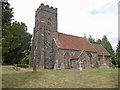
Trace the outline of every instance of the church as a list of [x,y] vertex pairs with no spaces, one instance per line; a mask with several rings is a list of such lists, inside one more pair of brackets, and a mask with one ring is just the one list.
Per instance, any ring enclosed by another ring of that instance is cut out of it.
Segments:
[[61,69],[70,69],[79,68],[79,65],[81,61],[81,65],[82,69],[90,68],[105,67],[109,68],[112,64],[111,61],[111,57],[107,50],[101,45],[97,44],[93,44],[89,42],[86,38],[62,33],[59,33],[57,29],[58,24],[57,21],[57,8],[51,7],[42,3],[36,11],[35,16],[35,25],[33,35],[32,45],[30,55],[30,60],[29,62],[32,67],[34,61],[35,65],[36,63],[37,68],[46,69],[54,69],[52,68]]

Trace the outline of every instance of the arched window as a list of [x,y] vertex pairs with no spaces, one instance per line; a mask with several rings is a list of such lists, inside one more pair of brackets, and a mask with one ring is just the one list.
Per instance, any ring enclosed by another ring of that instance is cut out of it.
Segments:
[[68,52],[67,51],[64,55],[64,62],[65,68],[69,68],[69,63],[70,65],[69,61],[70,63],[70,56]]

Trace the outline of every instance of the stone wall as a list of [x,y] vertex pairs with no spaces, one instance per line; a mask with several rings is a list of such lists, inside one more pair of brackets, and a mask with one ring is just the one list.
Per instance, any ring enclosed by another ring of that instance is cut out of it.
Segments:
[[86,52],[84,51],[82,52],[81,53],[81,54],[79,58],[79,61],[82,61],[82,68],[86,69],[84,68],[90,68],[91,67],[90,64],[90,58]]
[[99,66],[98,63],[98,57],[97,53],[93,52],[91,52],[92,58],[92,67],[94,68]]
[[[70,60],[75,53],[80,51],[75,50],[71,50],[59,49],[58,52],[58,67],[59,69],[63,68],[72,68],[68,66],[70,65],[70,61]],[[66,53],[69,54],[69,59],[67,60],[65,59],[65,55]],[[69,63],[69,65],[66,67],[66,64]],[[66,61],[67,61],[67,62],[66,63]]]
[[53,41],[53,37],[54,38],[58,37],[57,28],[57,8],[54,9],[53,7],[49,7],[48,5],[45,6],[44,4],[40,4],[42,5],[37,9],[35,17],[35,26],[33,38],[31,54],[31,59],[32,59],[30,63],[34,61],[32,60],[35,60],[35,62],[37,66],[37,67],[44,68],[53,68],[55,59],[54,57],[55,53],[54,55]]
[[[79,65],[77,65],[80,60],[83,62],[82,67],[86,68],[97,67],[98,66],[97,63],[98,65],[97,60],[97,53],[94,53],[88,52],[92,54],[91,55],[92,57],[90,57],[85,51],[83,51],[78,59],[73,60],[72,64],[74,61],[74,64],[75,62],[77,67],[75,67],[73,68],[78,68],[78,66]],[[58,68],[61,69],[62,68],[66,68],[65,65],[66,64],[65,59],[65,54],[68,53],[69,55],[69,59],[68,61],[70,65],[70,61],[69,60],[71,60],[72,56],[77,52],[81,52],[80,51],[74,50],[69,50],[59,49],[57,55],[58,55],[57,59],[58,57]],[[92,58],[92,62],[90,61],[91,59]],[[72,68],[73,67],[68,67],[68,68]]]
[[102,55],[101,55],[98,56],[99,67],[101,67],[105,64],[107,65],[105,66],[111,67],[112,66],[111,57],[109,56],[105,56],[104,55],[104,60]]

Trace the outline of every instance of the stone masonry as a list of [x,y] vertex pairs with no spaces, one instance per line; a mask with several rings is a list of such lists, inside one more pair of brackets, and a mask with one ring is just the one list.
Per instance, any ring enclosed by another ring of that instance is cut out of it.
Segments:
[[[97,50],[85,39],[83,38],[70,35],[59,33],[58,34],[57,27],[57,8],[54,8],[47,5],[41,4],[39,8],[36,10],[35,19],[35,28],[34,28],[32,44],[30,56],[30,62],[31,66],[33,65],[33,61],[35,61],[35,63],[37,66],[37,68],[46,69],[53,69],[55,64],[57,69],[66,68],[66,69],[71,68],[78,68],[79,65],[77,65],[79,61],[82,61],[83,63],[82,67],[85,68],[95,67],[99,67],[101,65],[102,59],[103,56],[99,55],[98,56]],[[110,55],[106,54],[107,60],[107,64],[109,67],[111,62],[110,59]],[[99,56],[99,60],[98,62],[98,57]],[[77,41],[78,39],[78,43]]]

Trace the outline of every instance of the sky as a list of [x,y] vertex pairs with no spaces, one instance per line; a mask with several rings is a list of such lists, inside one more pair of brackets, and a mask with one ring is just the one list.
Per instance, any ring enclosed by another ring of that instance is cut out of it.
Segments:
[[120,0],[9,0],[9,2],[14,9],[13,8],[14,16],[13,20],[14,19],[19,22],[23,22],[27,25],[29,34],[30,33],[33,34],[33,30],[35,23],[35,12],[39,6],[43,3],[46,5],[52,6],[58,8],[58,32],[74,35],[82,37],[86,34],[87,39],[89,36],[90,35],[97,40],[98,38],[102,39],[103,35],[106,35],[112,46],[114,50],[116,49],[118,42],[118,1]]

